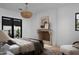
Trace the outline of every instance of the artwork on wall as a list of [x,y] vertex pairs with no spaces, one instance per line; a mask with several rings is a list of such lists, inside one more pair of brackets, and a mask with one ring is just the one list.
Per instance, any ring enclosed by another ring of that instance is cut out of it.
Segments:
[[49,29],[50,28],[49,17],[50,16],[44,16],[42,17],[41,18],[41,26],[39,26],[43,29]]

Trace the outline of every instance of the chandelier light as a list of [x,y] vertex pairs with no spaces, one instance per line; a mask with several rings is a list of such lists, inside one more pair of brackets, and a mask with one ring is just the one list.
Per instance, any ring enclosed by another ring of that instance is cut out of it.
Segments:
[[[20,13],[23,18],[31,18],[32,17],[32,13],[29,9],[28,11],[28,8],[24,9],[19,9],[22,11]],[[26,8],[28,4],[26,2]]]
[[31,18],[32,16],[32,12],[26,10],[22,10],[24,11],[21,11],[21,16],[24,18]]

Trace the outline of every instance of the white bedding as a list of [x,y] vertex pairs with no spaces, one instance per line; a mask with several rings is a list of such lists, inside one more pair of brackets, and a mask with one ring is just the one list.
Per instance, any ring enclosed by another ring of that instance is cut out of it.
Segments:
[[21,39],[12,39],[12,41],[13,41],[18,45],[20,46],[20,52],[23,53],[35,50],[34,45],[32,42],[23,40]]
[[74,47],[72,46],[74,45],[62,45],[60,48],[60,52],[63,52],[64,54],[71,55],[79,55],[79,49],[78,49]]
[[[0,42],[8,42],[6,41],[11,40],[15,42],[16,44],[17,45],[13,45],[9,48],[12,49],[13,52],[16,52],[17,50],[17,54],[20,50],[21,53],[23,53],[35,50],[33,42],[28,41],[20,39],[14,39],[9,37],[8,34],[7,35],[4,31],[0,30]],[[15,49],[16,51],[14,51]]]
[[19,54],[20,52],[20,46],[16,45],[15,43],[13,46],[12,44],[9,48],[10,51],[14,54]]

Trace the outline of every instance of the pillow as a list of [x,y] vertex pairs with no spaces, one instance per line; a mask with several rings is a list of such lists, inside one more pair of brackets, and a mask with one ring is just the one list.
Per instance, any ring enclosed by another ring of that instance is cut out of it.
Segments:
[[0,49],[0,55],[6,54],[7,50],[8,51],[10,46],[7,44],[3,45]]
[[9,37],[4,31],[0,30],[0,42],[7,42],[10,38]]
[[11,40],[8,40],[7,44],[10,45],[17,44]]
[[74,44],[73,43],[73,47],[78,48],[79,50],[79,43],[78,42]]
[[73,44],[74,46],[75,43],[79,43],[79,41],[75,41]]

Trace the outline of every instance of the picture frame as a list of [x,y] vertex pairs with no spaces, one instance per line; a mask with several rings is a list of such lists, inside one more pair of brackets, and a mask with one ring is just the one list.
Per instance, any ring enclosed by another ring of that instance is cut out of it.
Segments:
[[49,16],[45,16],[41,17],[41,25],[43,29],[49,29]]

